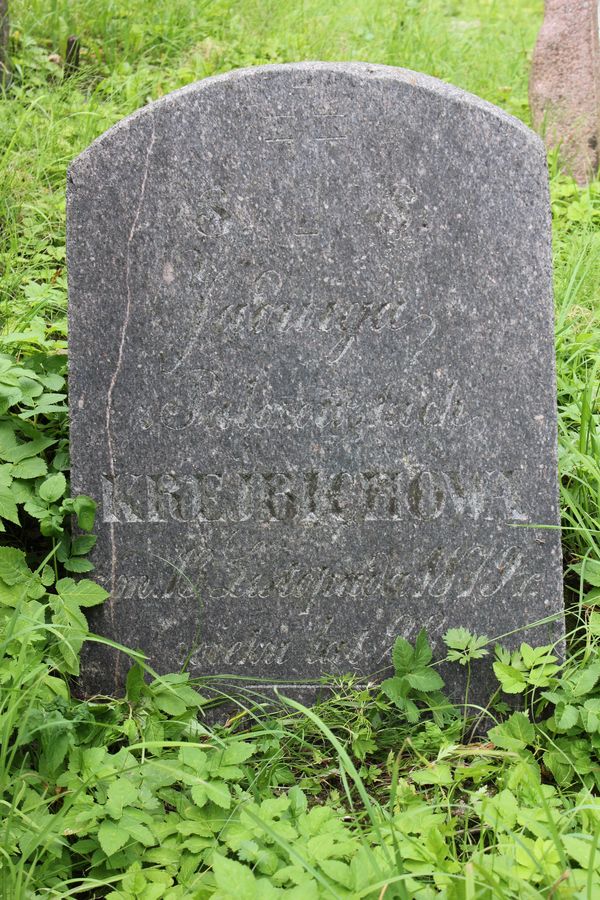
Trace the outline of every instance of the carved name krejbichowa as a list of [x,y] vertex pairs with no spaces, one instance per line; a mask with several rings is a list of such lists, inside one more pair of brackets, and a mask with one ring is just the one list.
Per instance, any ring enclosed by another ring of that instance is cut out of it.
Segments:
[[401,522],[410,517],[423,521],[435,520],[443,516],[518,522],[527,520],[520,510],[510,473],[498,472],[434,471],[410,466],[391,472],[336,472],[204,473],[122,474],[102,476],[102,518],[104,522],[125,524],[179,522],[183,523],[233,525],[244,523],[268,524],[279,523],[294,525],[341,524],[354,525],[372,522]]

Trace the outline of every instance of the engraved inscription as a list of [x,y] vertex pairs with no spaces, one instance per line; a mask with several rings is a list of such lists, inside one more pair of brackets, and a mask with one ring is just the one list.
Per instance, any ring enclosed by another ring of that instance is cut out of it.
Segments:
[[381,522],[403,522],[409,517],[425,522],[444,517],[467,517],[473,520],[526,521],[527,517],[521,512],[510,473],[499,472],[433,471],[407,464],[401,469],[389,472],[300,472],[242,473],[238,472],[140,475],[124,474],[102,476],[102,514],[104,522],[136,524],[176,522],[201,525],[206,524],[233,525],[242,523],[299,525],[336,524],[351,525]]
[[263,136],[266,145],[283,151],[292,159],[295,187],[292,212],[292,234],[297,237],[318,237],[322,232],[322,214],[327,205],[322,198],[326,191],[326,181],[320,173],[307,178],[306,158],[313,156],[319,167],[323,166],[323,159],[320,151],[322,147],[330,147],[349,140],[348,115],[329,103],[325,97],[313,93],[311,85],[305,84],[294,87],[294,97],[289,109],[272,113],[265,118]]
[[[459,602],[470,597],[475,592],[482,598],[495,597],[515,578],[532,589],[540,576],[527,574],[528,552],[517,545],[499,547],[474,544],[416,552],[408,565],[401,565],[388,554],[383,552],[359,562],[350,570],[333,565],[315,565],[308,568],[304,562],[292,558],[285,568],[257,571],[252,561],[268,557],[269,547],[264,540],[249,545],[244,559],[227,559],[227,568],[219,585],[207,578],[209,570],[214,571],[215,554],[206,547],[189,551],[167,565],[162,582],[151,584],[146,576],[130,574],[119,578],[115,596],[143,600],[155,593],[165,599],[189,598],[197,588],[205,598],[213,600],[274,600],[283,602],[282,613],[292,607],[301,628],[313,619],[325,621],[330,602],[360,601],[370,597],[374,604],[384,599],[408,597],[414,600],[451,600]],[[400,618],[386,624],[390,637],[394,637],[402,624]]]
[[301,431],[311,428],[319,432],[346,433],[393,429],[408,431],[416,426],[450,432],[467,426],[478,434],[483,424],[479,419],[469,417],[460,385],[439,380],[431,385],[432,391],[424,397],[421,385],[411,384],[411,393],[400,397],[393,386],[386,387],[365,403],[353,398],[342,398],[331,395],[306,400],[304,388],[298,387],[296,397],[275,396],[272,385],[254,376],[248,378],[244,393],[230,399],[214,373],[191,371],[182,397],[171,399],[161,406],[154,421],[150,412],[142,411],[139,416],[140,426],[145,430],[159,426],[176,432],[199,426],[206,431],[224,431],[259,432],[274,429]]

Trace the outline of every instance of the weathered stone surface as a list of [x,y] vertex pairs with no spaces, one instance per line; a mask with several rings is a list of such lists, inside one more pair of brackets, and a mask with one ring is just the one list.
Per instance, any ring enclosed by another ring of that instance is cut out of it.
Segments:
[[[387,665],[393,638],[426,627],[437,643],[448,626],[463,625],[493,637],[562,610],[559,533],[516,525],[558,524],[549,205],[543,144],[527,127],[481,100],[413,72],[373,65],[312,63],[241,70],[190,86],[148,106],[107,132],[71,165],[68,189],[73,489],[99,500],[98,573],[113,598],[92,620],[96,630],[147,652],[157,670],[175,670],[191,651],[192,673],[227,673],[286,682],[351,671],[367,676]],[[86,662],[88,688],[120,685],[126,666],[104,647],[95,647]],[[529,634],[532,639],[560,638],[560,621]]]
[[600,6],[598,0],[546,0],[544,21],[539,33],[533,57],[529,89],[530,104],[534,126],[543,132],[549,147],[559,147],[566,168],[581,184],[593,177],[598,170],[600,133],[600,62],[599,29]]

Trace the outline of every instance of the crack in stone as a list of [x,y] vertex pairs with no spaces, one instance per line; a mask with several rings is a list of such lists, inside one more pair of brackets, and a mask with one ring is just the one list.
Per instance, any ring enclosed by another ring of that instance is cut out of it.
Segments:
[[[126,268],[125,273],[126,295],[125,311],[120,339],[116,366],[110,381],[107,394],[105,426],[106,430],[109,457],[108,466],[111,477],[115,477],[113,433],[112,432],[113,395],[122,366],[126,339],[130,320],[132,299],[130,279],[131,267],[131,246],[135,236],[145,197],[146,185],[149,171],[150,159],[155,142],[156,136],[154,113],[150,108],[149,112],[152,128],[150,139],[147,147],[138,203],[129,233],[126,248]],[[114,632],[114,607],[113,596],[116,585],[116,569],[117,561],[115,541],[115,524],[110,524],[110,533],[111,573],[110,587],[109,612],[111,626]],[[115,684],[118,681],[121,657],[118,651],[115,666]]]

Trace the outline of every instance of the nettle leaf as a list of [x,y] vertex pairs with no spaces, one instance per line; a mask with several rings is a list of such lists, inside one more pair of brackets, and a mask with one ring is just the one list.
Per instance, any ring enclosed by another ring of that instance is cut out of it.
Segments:
[[60,472],[47,478],[39,487],[39,496],[44,500],[50,503],[55,502],[64,495],[67,485],[64,474]]
[[63,376],[56,373],[49,373],[40,375],[40,382],[50,391],[59,391],[63,389],[65,384],[65,379]]
[[120,820],[121,827],[125,829],[132,838],[147,847],[156,844],[156,840],[147,824],[152,821],[144,811],[132,808],[126,808]]
[[49,514],[48,507],[39,503],[36,499],[25,502],[24,508],[27,513],[34,518],[41,520],[47,518]]
[[98,831],[98,839],[101,847],[105,854],[109,857],[113,855],[127,843],[130,838],[128,833],[120,824],[109,819],[105,819],[100,825]]
[[582,708],[580,710],[580,717],[583,726],[588,733],[593,733],[600,730],[600,698],[593,698],[585,701]]
[[506,831],[510,831],[515,827],[519,810],[518,803],[513,793],[509,789],[505,789],[492,797],[484,797],[482,800],[482,817],[485,822],[493,828]]
[[567,835],[561,835],[561,843],[564,847],[571,858],[573,858],[584,870],[588,870],[591,866],[597,869],[599,864],[593,836],[588,834],[569,834]]
[[383,681],[380,688],[404,714],[410,723],[416,723],[419,719],[419,710],[415,703],[406,696],[410,687],[406,682],[405,678],[393,677]]
[[515,712],[504,722],[499,725],[492,728],[488,731],[488,736],[493,743],[500,748],[512,751],[516,751],[524,749],[527,745],[532,744],[535,738],[535,728],[524,713],[520,712]]

